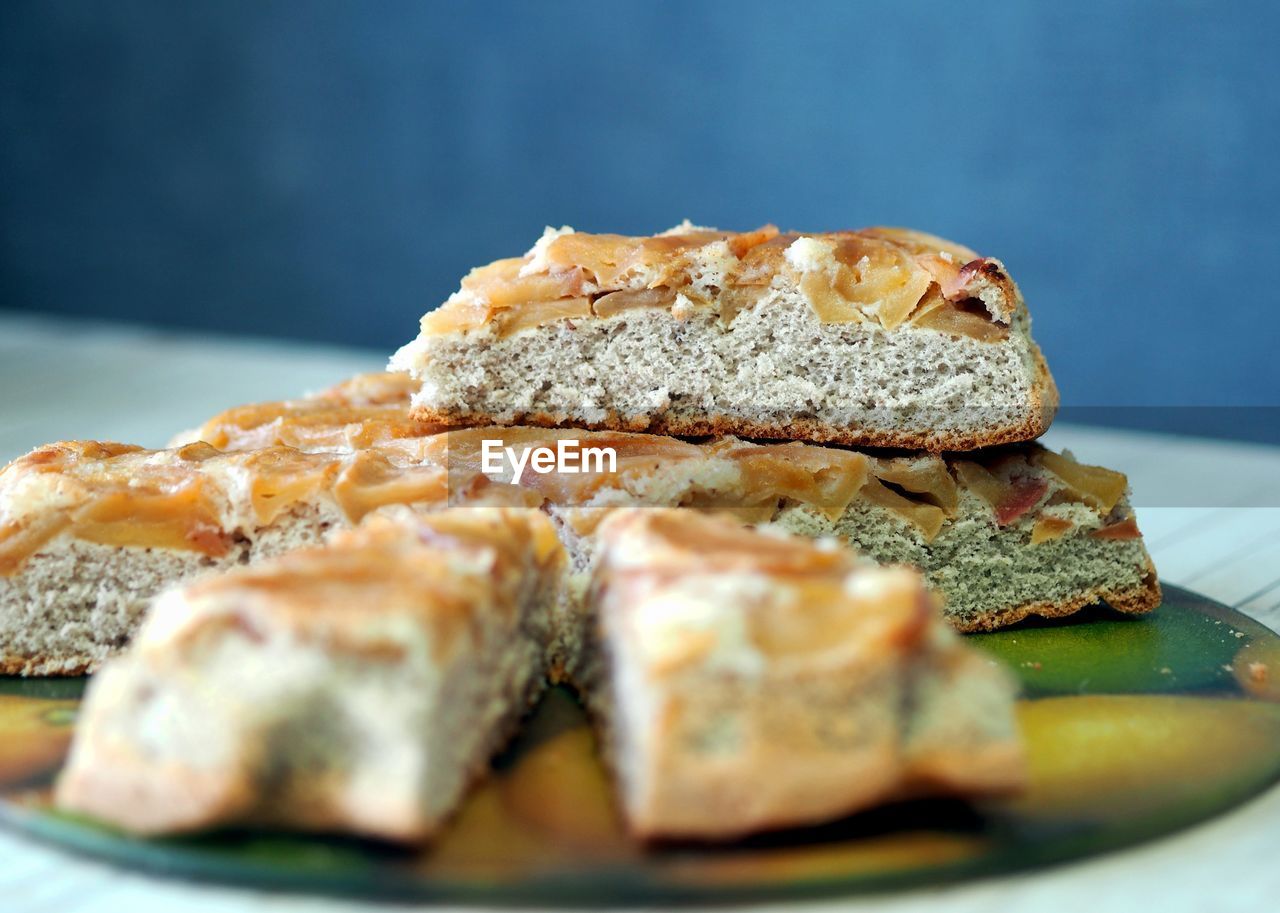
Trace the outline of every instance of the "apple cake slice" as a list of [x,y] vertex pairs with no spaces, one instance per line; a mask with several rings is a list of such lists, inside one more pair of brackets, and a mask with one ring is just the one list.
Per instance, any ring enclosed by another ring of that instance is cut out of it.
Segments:
[[[239,453],[222,453],[202,442],[159,452],[111,442],[64,442],[41,447],[0,469],[0,674],[49,675],[91,672],[104,658],[122,648],[137,625],[148,599],[165,586],[207,571],[223,570],[319,541],[331,528],[347,526],[384,504],[408,504],[435,509],[449,503],[448,471],[441,466],[398,464],[376,449],[342,453],[305,453],[284,446]],[[478,479],[464,491],[455,490],[453,500],[526,503],[528,495]]]
[[1005,671],[946,628],[919,573],[905,568],[878,568],[830,540],[815,542],[776,531],[751,530],[730,517],[686,510],[624,509],[602,524],[600,557],[591,592],[600,627],[587,690],[599,720],[627,826],[644,838],[727,839],[766,829],[821,823],[903,796],[942,795],[975,796],[1018,789],[1026,775],[1013,709],[1015,688]]
[[553,429],[497,427],[450,431],[445,461],[454,479],[469,479],[481,473],[486,440],[516,453],[553,449],[569,439],[580,455],[586,448],[608,448],[615,456],[611,471],[537,473],[526,469],[517,479],[509,464],[492,478],[530,489],[556,518],[579,571],[589,568],[595,529],[611,509],[630,506],[699,507],[730,511],[755,524],[769,523],[812,537],[837,537],[880,563],[916,565],[944,599],[946,620],[962,631],[991,630],[1032,615],[1063,616],[1102,601],[1123,612],[1144,613],[1160,605],[1161,589],[1127,497],[1126,476],[1031,443],[944,456],[918,452],[889,457],[799,443],[757,444],[729,437],[694,443],[657,435]]
[[653,237],[631,237],[550,229],[527,254],[474,269],[446,304],[422,318],[420,336],[395,354],[390,365],[422,382],[413,400],[417,420],[450,426],[531,424],[693,435],[717,434],[931,450],[962,450],[1033,439],[1046,430],[1058,404],[1057,390],[1030,333],[1030,320],[1022,296],[1000,262],[934,236],[902,229],[877,228],[816,234],[782,233],[772,226],[740,234],[685,225]]
[[55,791],[59,806],[140,834],[179,833],[235,825],[350,833],[397,841],[420,841],[434,835],[541,690],[543,639],[564,559],[551,522],[536,509],[475,508],[420,515],[404,510],[372,518],[359,528],[337,534],[330,543],[164,592],[128,653],[106,664],[89,685],[69,759]]

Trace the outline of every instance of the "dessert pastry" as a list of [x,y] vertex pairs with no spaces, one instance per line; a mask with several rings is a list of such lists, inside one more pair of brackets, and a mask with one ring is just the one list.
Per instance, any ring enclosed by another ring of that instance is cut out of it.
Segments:
[[1018,789],[1026,774],[1013,712],[1014,687],[1004,671],[945,628],[921,577],[913,570],[872,566],[831,541],[815,543],[775,531],[753,531],[726,517],[685,510],[633,509],[615,512],[602,526],[600,559],[592,588],[601,631],[590,695],[599,716],[626,823],[634,834],[647,838],[726,839],[767,829],[824,822],[897,797],[938,794],[971,796]]
[[56,787],[57,804],[139,834],[179,833],[239,824],[370,836],[395,841],[421,841],[436,833],[541,689],[543,639],[564,558],[550,522],[537,510],[478,508],[419,515],[404,509],[335,535],[330,543],[164,592],[128,654],[107,664],[90,684],[67,765]]
[[412,400],[416,419],[444,425],[523,424],[697,435],[719,434],[933,450],[962,450],[1033,439],[1046,429],[1057,407],[1057,391],[1030,333],[1030,320],[1020,293],[1000,262],[934,236],[902,229],[878,228],[820,234],[780,233],[772,226],[741,234],[685,225],[654,237],[630,237],[549,230],[527,254],[473,270],[446,304],[423,317],[420,336],[393,356],[391,367],[422,381]]
[[[438,508],[449,501],[448,472],[439,466],[400,466],[375,449],[341,454],[307,454],[284,446],[224,455],[204,442],[158,452],[115,443],[67,442],[41,447],[0,469],[0,674],[76,674],[90,670],[127,642],[148,599],[166,585],[209,570],[230,568],[320,540],[331,527],[349,525],[379,506],[396,503]],[[524,502],[525,496],[478,479],[470,489],[454,492],[454,500]]]
[[[697,444],[655,435],[525,428],[470,429],[448,433],[445,460],[454,479],[470,478],[481,470],[483,442],[496,440],[516,452],[551,447],[569,439],[585,447],[609,448],[617,455],[612,472],[522,473],[518,484],[534,491],[556,518],[580,572],[589,566],[593,531],[612,508],[633,505],[705,507],[731,511],[753,523],[770,523],[813,537],[838,537],[879,563],[916,565],[944,598],[947,622],[963,631],[990,630],[1032,615],[1063,616],[1103,600],[1121,612],[1148,612],[1160,603],[1159,584],[1126,496],[1125,475],[1029,444],[942,457],[925,453],[886,457],[797,443],[759,445],[727,437]],[[496,479],[514,483],[510,467]]]

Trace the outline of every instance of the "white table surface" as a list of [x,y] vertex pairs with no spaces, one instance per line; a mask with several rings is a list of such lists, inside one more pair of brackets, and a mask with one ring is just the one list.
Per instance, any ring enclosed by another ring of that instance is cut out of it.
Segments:
[[[42,443],[69,438],[108,439],[160,447],[170,435],[231,405],[294,396],[358,372],[382,369],[386,353],[191,335],[36,318],[0,311],[0,462]],[[1280,449],[1058,424],[1045,439],[1053,447],[1071,447],[1082,460],[1121,469],[1130,476],[1141,525],[1163,579],[1226,602],[1280,631]],[[1170,837],[1104,857],[1023,875],[987,879],[950,887],[879,896],[785,905],[786,909],[920,911],[947,913],[1002,911],[1130,911],[1140,907],[1162,912],[1280,910],[1280,790],[1279,786],[1236,811]],[[91,861],[0,830],[0,911],[131,911],[273,911],[370,909],[359,903],[285,894],[269,894],[154,878]],[[371,909],[392,910],[400,907],[380,903]]]

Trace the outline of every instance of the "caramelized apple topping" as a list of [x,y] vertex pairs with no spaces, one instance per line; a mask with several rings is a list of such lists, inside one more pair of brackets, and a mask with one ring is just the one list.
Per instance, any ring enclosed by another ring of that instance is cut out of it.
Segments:
[[1012,481],[1008,488],[1004,499],[996,507],[997,523],[1001,526],[1011,525],[1025,515],[1036,506],[1048,491],[1049,484],[1045,479],[1031,478],[1020,478]]
[[615,570],[625,573],[634,561],[644,573],[663,577],[692,570],[739,571],[795,576],[808,575],[844,575],[858,567],[857,559],[844,549],[823,549],[810,540],[797,537],[779,537],[763,535],[746,527],[693,511],[673,510],[635,511],[636,520],[622,518],[610,525],[612,531],[629,522],[644,525],[649,538],[643,551],[629,550],[616,556]]
[[888,242],[907,252],[922,263],[934,260],[943,265],[937,268],[943,271],[938,277],[940,282],[943,275],[953,275],[959,272],[959,266],[980,258],[972,249],[929,233],[910,229],[879,226],[859,230],[859,235]]
[[219,557],[227,552],[231,538],[222,528],[216,510],[203,486],[193,479],[192,483],[171,492],[156,494],[141,494],[126,490],[107,493],[87,503],[70,517],[75,538],[104,545],[146,548],[168,548],[194,551],[213,557]]
[[942,508],[910,499],[886,486],[877,479],[873,477],[868,479],[859,495],[869,502],[889,510],[917,528],[926,541],[931,541],[937,536],[947,516]]
[[1069,492],[1083,502],[1105,513],[1109,513],[1122,497],[1127,487],[1127,479],[1124,474],[1101,467],[1085,465],[1077,462],[1069,455],[1042,450],[1034,457],[1034,461],[1062,481]]
[[222,451],[244,451],[282,445],[306,451],[333,451],[381,446],[394,441],[420,438],[438,430],[434,425],[410,418],[407,401],[365,405],[351,405],[325,394],[313,399],[257,404],[232,408],[212,418],[199,428],[185,435],[199,439]]
[[1030,542],[1034,545],[1057,539],[1074,527],[1074,523],[1070,520],[1061,517],[1051,516],[1041,516],[1036,522],[1032,529]]
[[771,241],[779,236],[779,229],[771,223],[755,230],[739,233],[730,233],[726,239],[728,246],[735,257],[741,259],[752,249]]
[[1039,478],[1010,476],[1002,472],[998,474],[973,461],[957,461],[952,465],[960,482],[989,504],[995,512],[999,526],[1008,526],[1020,519],[1039,503],[1048,491],[1048,482]]
[[868,459],[862,454],[829,448],[816,447],[797,442],[768,445],[747,444],[730,438],[712,445],[708,451],[711,457],[726,457],[734,461],[741,473],[740,492],[746,504],[772,504],[775,508],[779,499],[790,499],[816,508],[831,519],[838,518],[857,495],[868,475]]
[[518,427],[469,429],[440,436],[449,439],[447,461],[452,473],[461,479],[481,474],[483,440],[497,440],[517,454],[540,448],[554,448],[559,441],[573,440],[582,448],[610,448],[615,455],[615,471],[597,471],[594,464],[581,474],[524,472],[517,484],[537,491],[551,503],[563,506],[582,506],[607,489],[623,490],[644,503],[758,510],[769,520],[784,500],[804,504],[833,518],[840,515],[857,494],[867,476],[868,459],[860,453],[795,443],[758,445],[728,437],[699,445],[657,435]]
[[533,302],[521,307],[502,310],[492,319],[499,336],[509,336],[521,330],[542,326],[564,319],[582,319],[590,317],[592,313],[592,305],[588,296]]
[[932,284],[932,277],[901,250],[887,243],[870,238],[855,236],[838,241],[833,255],[839,265],[835,272],[835,288],[842,298],[864,313],[874,315],[886,329],[893,329],[902,324],[916,307]]
[[977,257],[972,251],[923,233],[881,228],[811,235],[782,234],[772,225],[748,232],[736,233],[684,226],[650,238],[568,231],[550,232],[524,257],[501,260],[471,271],[445,306],[423,318],[424,334],[460,333],[496,322],[499,333],[510,333],[582,314],[581,299],[596,296],[590,314],[604,319],[635,307],[673,309],[679,291],[718,307],[721,322],[728,325],[737,313],[758,303],[777,277],[784,276],[798,287],[822,323],[871,321],[891,330],[906,324],[994,343],[1004,339],[1021,297],[997,261]]
[[26,559],[64,530],[71,522],[71,518],[67,513],[58,512],[35,517],[26,518],[22,521],[0,523],[0,577],[14,574]]
[[959,495],[958,488],[945,463],[940,457],[932,454],[915,458],[877,459],[873,461],[873,472],[880,480],[892,483],[907,491],[921,496],[930,503],[943,509],[947,516],[952,517],[956,515],[959,505]]
[[632,277],[642,279],[647,287],[668,284],[685,264],[685,259],[690,252],[718,241],[726,241],[734,233],[711,230],[693,229],[684,232],[646,237],[631,237],[612,234],[593,234],[570,232],[554,239],[546,248],[546,261],[552,273],[581,269],[599,289],[618,289],[626,286]]
[[421,333],[431,335],[444,335],[478,329],[484,326],[493,316],[493,310],[481,299],[461,299],[454,297],[437,309],[426,314],[420,322]]
[[462,288],[481,298],[492,308],[501,310],[534,302],[541,302],[581,296],[585,291],[584,271],[573,267],[560,273],[521,275],[522,259],[500,261],[473,271],[462,283]]
[[243,453],[235,462],[243,470],[248,482],[250,501],[257,523],[264,525],[274,522],[280,515],[299,502],[330,486],[341,467],[338,461],[331,457],[310,455],[287,447],[277,447]]
[[283,446],[240,453],[223,453],[202,442],[169,450],[151,451],[122,445],[72,442],[43,448],[16,460],[0,471],[0,573],[11,574],[57,534],[114,547],[165,548],[217,557],[227,554],[235,534],[272,523],[297,504],[330,497],[353,523],[374,507],[390,503],[436,503],[445,497],[445,471],[440,467],[396,466],[377,450],[344,454],[307,453]]
[[650,289],[626,290],[608,293],[598,298],[592,303],[591,312],[600,317],[609,317],[626,310],[638,308],[670,308],[676,297],[676,293],[672,288],[659,287]]
[[719,308],[719,321],[725,326],[729,325],[739,313],[752,309],[765,295],[768,287],[743,285],[744,286],[731,286],[723,290],[718,298]]
[[960,460],[952,464],[954,471],[961,484],[978,496],[994,509],[1005,500],[1007,492],[1007,485],[984,466],[972,461]]
[[811,306],[820,321],[826,323],[862,322],[865,316],[856,302],[846,299],[835,287],[831,278],[819,272],[810,272],[800,275],[798,282],[801,291],[809,300]]
[[1094,530],[1090,533],[1091,537],[1102,539],[1127,540],[1140,539],[1141,535],[1134,516],[1130,515],[1116,522]]
[[[628,511],[615,515],[601,530],[600,591],[606,600],[614,600],[651,674],[668,675],[702,659],[731,637],[734,645],[749,644],[752,652],[779,659],[816,659],[834,650],[879,658],[922,642],[937,606],[918,573],[904,568],[875,568],[859,563],[849,550],[826,548],[811,541],[752,532],[721,518],[688,510]],[[706,573],[727,573],[726,587],[707,588]],[[727,610],[734,617],[731,624],[707,624]],[[695,611],[672,612],[668,606],[701,606]],[[732,595],[738,582],[742,584],[738,599]]]
[[970,305],[972,298],[961,302],[946,302],[940,307],[930,309],[913,320],[913,325],[955,336],[964,336],[984,342],[1000,342],[1008,338],[1010,330],[1007,326],[993,322],[984,313],[980,313]]
[[355,455],[337,474],[330,485],[334,498],[350,522],[357,522],[375,509],[394,504],[427,504],[444,502],[448,496],[448,472],[444,469],[432,466],[399,467],[390,462],[384,455],[375,451],[365,451]]

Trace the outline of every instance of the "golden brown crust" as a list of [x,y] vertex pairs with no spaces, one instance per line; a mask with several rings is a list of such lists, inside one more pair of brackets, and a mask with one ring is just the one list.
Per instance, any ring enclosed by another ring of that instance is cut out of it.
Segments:
[[10,654],[0,656],[0,675],[11,676],[36,677],[41,676],[53,677],[58,676],[73,677],[96,672],[101,663],[86,654],[74,654],[56,659],[44,655],[32,657]]
[[250,404],[234,407],[214,416],[198,428],[181,433],[170,442],[171,447],[201,440],[224,452],[251,450],[283,445],[309,452],[335,451],[410,444],[439,430],[410,417],[408,407],[411,397],[420,385],[406,375],[389,371],[357,375],[316,394],[300,399]]
[[[381,629],[376,620],[386,617],[409,621],[432,631],[433,650],[446,651],[465,634],[478,614],[511,620],[518,608],[520,589],[528,575],[548,576],[563,565],[564,553],[550,519],[538,509],[477,507],[420,514],[407,509],[374,516],[359,527],[337,533],[324,545],[292,551],[264,564],[199,579],[161,597],[172,624],[145,629],[137,649],[171,652],[199,645],[207,636],[235,626],[255,633],[261,626],[290,631],[299,639],[322,639],[333,651],[396,658],[404,645],[399,631]],[[170,604],[180,600],[186,607],[180,614]]]
[[445,305],[422,319],[424,335],[449,334],[492,325],[500,335],[565,319],[592,319],[634,307],[671,309],[673,314],[713,305],[726,323],[742,308],[756,306],[762,290],[780,282],[800,290],[822,322],[871,322],[890,330],[911,322],[988,341],[1002,339],[1022,306],[1021,294],[1000,262],[933,235],[897,228],[875,228],[817,233],[781,233],[771,224],[750,232],[728,232],[685,225],[651,237],[549,231],[524,257],[503,259],[471,271]]
[[129,445],[98,442],[61,442],[34,450],[0,470],[0,576],[14,574],[43,544],[63,535],[107,545],[165,548],[219,558],[230,552],[236,530],[269,525],[293,505],[325,497],[352,522],[385,504],[444,503],[448,498],[448,473],[442,466],[400,465],[375,448],[343,453],[306,453],[285,446],[225,454],[202,442],[168,450],[151,451]]
[[645,420],[626,420],[614,414],[600,422],[584,422],[541,412],[520,412],[509,421],[501,421],[491,413],[463,413],[420,406],[413,408],[414,418],[443,429],[520,424],[551,428],[579,428],[596,431],[638,432],[683,437],[728,436],[766,440],[798,440],[812,443],[862,447],[923,450],[935,453],[972,450],[1034,440],[1047,431],[1056,407],[1057,393],[1050,380],[1047,387],[1042,383],[1032,392],[1032,409],[1022,422],[1002,428],[986,428],[966,435],[956,432],[932,432],[918,434],[850,428],[809,419],[797,419],[785,426],[721,417],[686,419],[662,415]]
[[1105,587],[1093,587],[1071,597],[1056,601],[1032,602],[989,613],[975,619],[947,618],[951,625],[963,633],[989,632],[1006,627],[1033,616],[1050,619],[1067,617],[1096,604],[1103,603],[1120,612],[1127,614],[1145,614],[1159,607],[1162,600],[1162,592],[1153,565],[1148,558],[1149,573],[1138,587],[1121,590],[1112,590]]

